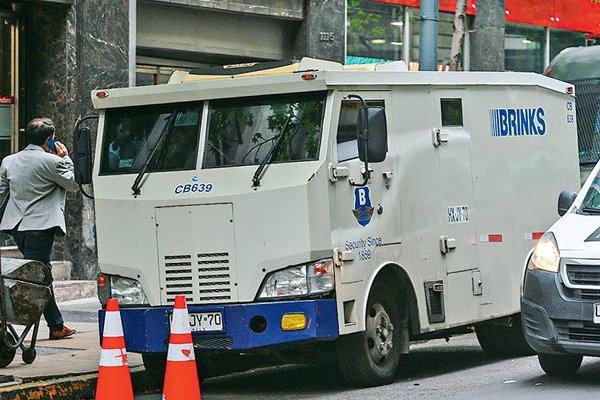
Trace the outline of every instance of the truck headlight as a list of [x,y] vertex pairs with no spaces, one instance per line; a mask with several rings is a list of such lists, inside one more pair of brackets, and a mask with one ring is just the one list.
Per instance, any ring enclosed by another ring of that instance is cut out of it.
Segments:
[[291,267],[269,274],[262,285],[258,299],[269,299],[285,297],[309,296],[313,295],[326,293],[334,289],[334,282],[333,259],[325,259],[304,265]]
[[119,302],[120,305],[137,305],[148,304],[148,300],[140,284],[137,280],[114,275],[110,275],[100,274],[98,278],[98,295],[100,302],[104,305],[108,298],[116,298]]
[[539,240],[535,248],[528,264],[528,269],[533,270],[539,269],[544,271],[557,273],[560,263],[560,254],[555,237],[551,232],[546,232]]

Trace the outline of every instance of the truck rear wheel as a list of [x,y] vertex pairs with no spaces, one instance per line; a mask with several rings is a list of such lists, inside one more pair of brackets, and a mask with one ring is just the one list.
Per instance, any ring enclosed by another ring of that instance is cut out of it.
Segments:
[[579,355],[560,355],[539,353],[538,358],[540,365],[546,374],[553,376],[567,376],[575,374],[579,369],[581,365],[583,357]]
[[[338,364],[346,380],[353,385],[367,387],[382,385],[391,382],[395,377],[400,357],[401,348],[400,322],[400,313],[399,306],[391,290],[387,286],[380,284],[375,284],[371,290],[367,304],[366,317],[366,331],[342,336],[337,340],[336,349]],[[398,326],[398,332],[394,331]]]
[[530,347],[525,338],[524,332],[521,321],[520,315],[516,315],[512,317],[512,322],[511,326],[505,326],[490,324],[483,324],[476,326],[476,333],[478,341],[484,352],[490,356],[500,358],[518,356],[526,356],[535,354],[534,350]]

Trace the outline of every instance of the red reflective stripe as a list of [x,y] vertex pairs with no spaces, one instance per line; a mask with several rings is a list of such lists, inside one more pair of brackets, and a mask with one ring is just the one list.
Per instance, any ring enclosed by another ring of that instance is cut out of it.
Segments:
[[533,232],[532,235],[532,239],[534,240],[538,240],[543,236],[544,232]]
[[107,349],[118,349],[125,348],[125,342],[124,337],[120,336],[122,337],[103,337],[102,342],[102,348]]
[[491,234],[487,236],[489,237],[488,238],[489,242],[502,242],[503,240],[503,239],[502,235],[498,234]]
[[192,343],[192,338],[191,333],[179,334],[172,333],[170,336],[169,343],[174,344],[187,344]]

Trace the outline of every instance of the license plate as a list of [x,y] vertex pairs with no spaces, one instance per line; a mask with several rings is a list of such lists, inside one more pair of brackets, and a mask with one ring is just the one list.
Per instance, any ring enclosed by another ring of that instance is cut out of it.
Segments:
[[[190,328],[192,332],[219,331],[223,331],[223,320],[221,312],[199,312],[195,313],[189,313]],[[172,321],[172,313],[170,317]]]
[[594,310],[593,323],[598,324],[600,324],[600,303],[595,303],[594,306]]

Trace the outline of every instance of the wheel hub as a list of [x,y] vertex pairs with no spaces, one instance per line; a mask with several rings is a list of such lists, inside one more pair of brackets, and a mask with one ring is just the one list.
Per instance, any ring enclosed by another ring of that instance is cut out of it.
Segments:
[[367,336],[367,342],[372,360],[376,363],[379,363],[386,359],[390,353],[393,347],[393,335],[394,327],[389,316],[382,305],[379,303],[373,303],[367,313],[367,328],[366,332]]

